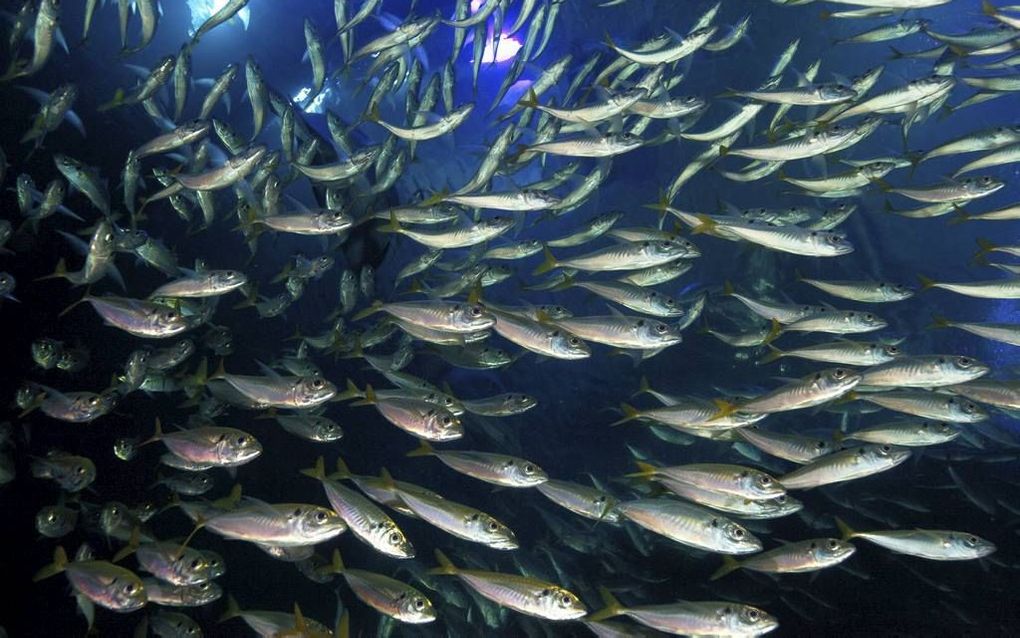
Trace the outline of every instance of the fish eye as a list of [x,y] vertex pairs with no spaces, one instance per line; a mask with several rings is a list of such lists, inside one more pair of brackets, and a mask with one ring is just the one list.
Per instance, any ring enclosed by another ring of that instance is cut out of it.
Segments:
[[[86,474],[87,469],[83,466],[78,466],[76,469],[76,473],[80,475],[82,475]],[[110,510],[115,514],[116,514],[116,508],[112,509],[114,510]]]
[[327,517],[326,513],[321,510],[317,512],[315,517],[318,522],[324,522],[327,518]]
[[426,605],[424,600],[420,598],[415,598],[413,603],[415,608],[420,611],[424,609]]
[[576,346],[580,344],[580,340],[579,339],[575,337],[571,337],[568,341],[569,345]]
[[450,425],[452,422],[452,418],[448,416],[444,416],[442,420],[443,425]]
[[535,472],[535,467],[531,464],[530,463],[526,463],[523,467],[523,471],[527,474],[531,474]]
[[201,559],[195,558],[197,559],[192,560],[190,564],[191,569],[196,569],[200,568],[203,564],[203,563],[202,559]]
[[124,587],[124,591],[126,594],[133,595],[138,591],[138,586],[134,583],[129,583]]
[[819,441],[815,443],[815,448],[819,450],[825,449],[827,447],[827,443],[824,441]]
[[488,529],[492,532],[496,532],[499,528],[498,524],[494,521],[490,521],[488,524]]
[[979,540],[976,536],[970,535],[965,539],[968,545],[976,545],[979,541]]
[[833,550],[837,549],[839,545],[837,541],[831,538],[828,542],[828,547]]
[[760,617],[760,613],[755,609],[751,609],[747,611],[747,617],[750,621],[754,622],[758,621]]
[[242,445],[246,443],[247,437],[241,436],[239,436],[236,440],[236,445]]
[[325,386],[325,382],[322,378],[318,378],[314,380],[312,384],[314,388],[319,389],[320,389]]
[[958,365],[962,367],[970,367],[973,362],[969,357],[959,357],[957,360]]
[[668,329],[666,325],[661,323],[656,325],[656,331],[661,334],[665,333]]
[[766,475],[759,475],[758,481],[762,486],[767,486],[772,484],[772,478]]
[[891,451],[891,447],[888,445],[884,445],[880,448],[883,453],[887,453]]
[[745,535],[745,533],[743,529],[739,527],[737,527],[732,530],[732,534],[735,538],[740,539],[742,539]]
[[395,532],[394,532],[389,535],[389,542],[392,544],[396,544],[400,542],[401,540],[401,535]]
[[572,603],[572,599],[569,595],[565,594],[561,596],[561,602],[563,606],[568,606]]
[[838,368],[833,372],[833,376],[838,379],[843,379],[846,375],[846,370],[839,368]]

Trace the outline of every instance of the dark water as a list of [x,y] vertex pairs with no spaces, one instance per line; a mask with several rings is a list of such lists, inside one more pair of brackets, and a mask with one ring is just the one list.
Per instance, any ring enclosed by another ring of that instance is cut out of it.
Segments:
[[[1017,420],[999,411],[973,429],[995,431],[924,451],[890,472],[844,485],[796,493],[806,503],[802,515],[747,525],[771,548],[779,541],[838,535],[831,514],[861,529],[904,527],[966,530],[996,543],[999,551],[987,560],[945,564],[898,556],[863,542],[844,565],[812,575],[763,576],[741,572],[710,583],[719,559],[625,527],[597,524],[556,509],[535,491],[499,490],[451,471],[434,459],[405,459],[415,442],[367,407],[332,404],[327,413],[346,429],[343,441],[328,446],[304,442],[251,412],[233,410],[219,421],[254,433],[267,451],[236,474],[246,494],[268,501],[325,503],[319,485],[297,473],[323,454],[329,464],[339,453],[357,473],[374,474],[381,469],[493,514],[515,530],[522,549],[506,554],[454,539],[420,521],[394,517],[417,548],[416,570],[376,554],[348,533],[319,551],[340,547],[347,564],[412,581],[411,574],[433,566],[432,549],[441,548],[461,563],[509,572],[525,570],[569,587],[596,609],[600,584],[631,605],[680,600],[737,600],[758,606],[780,618],[776,635],[849,636],[1015,635],[1020,625],[1016,588],[1018,487],[1017,447],[1001,440],[1017,437]],[[638,367],[598,345],[587,362],[541,361],[529,354],[499,372],[453,369],[422,346],[408,370],[470,399],[510,391],[530,393],[540,405],[523,415],[498,420],[466,417],[466,437],[454,447],[515,453],[537,463],[554,478],[587,482],[590,473],[625,497],[632,492],[615,479],[632,470],[636,453],[663,465],[723,461],[756,465],[726,443],[692,438],[682,447],[663,442],[642,425],[609,428],[644,376],[661,392],[710,397],[726,391],[762,391],[819,367],[797,359],[767,368],[754,365],[762,352],[725,346],[694,325],[682,342]],[[62,576],[33,586],[30,575],[51,559],[54,541],[37,537],[34,514],[59,496],[53,484],[29,478],[29,459],[55,447],[91,457],[99,477],[82,501],[168,502],[167,491],[148,487],[157,478],[157,445],[125,464],[110,453],[116,437],[149,435],[156,415],[166,423],[186,422],[181,396],[133,394],[111,414],[88,424],[61,423],[36,413],[19,420],[12,407],[18,477],[2,489],[6,596],[0,620],[12,636],[84,635],[84,625]],[[689,273],[661,289],[673,295],[711,292],[707,315],[712,323],[736,313],[718,294],[724,281],[776,298],[862,309],[864,305],[833,299],[797,282],[795,271],[823,279],[879,278],[913,285],[918,273],[946,282],[995,278],[999,273],[971,262],[977,237],[1017,244],[1019,222],[948,224],[947,217],[914,221],[884,212],[886,195],[874,187],[856,201],[861,208],[843,227],[857,251],[837,259],[797,258],[707,237],[693,238],[704,253]],[[65,390],[104,389],[139,340],[105,326],[85,307],[57,317],[82,292],[61,281],[37,282],[62,256],[78,260],[55,229],[73,232],[85,225],[55,216],[34,236],[16,236],[0,267],[16,276],[18,303],[2,302],[2,379],[7,397],[27,378]],[[9,83],[1,85],[0,143],[11,163],[0,199],[4,218],[18,221],[12,185],[18,173],[30,173],[40,187],[57,175],[50,158],[60,151],[100,169],[118,203],[120,173],[126,153],[158,132],[139,106],[96,112],[118,87],[132,87],[136,77],[120,62],[115,3],[98,12],[89,46],[55,53],[45,69],[23,83],[45,90],[74,80],[87,140],[65,125],[47,137],[45,148],[31,155],[18,141],[36,111],[33,101]],[[882,21],[820,21],[820,4],[787,8],[761,0],[728,0],[715,21],[724,26],[751,15],[750,36],[725,53],[695,55],[674,95],[699,94],[713,101],[695,131],[713,127],[736,109],[720,92],[760,85],[780,50],[795,37],[802,42],[790,68],[801,72],[821,56],[820,82],[887,64],[879,90],[931,73],[931,60],[892,60],[886,44],[832,46],[832,42]],[[374,265],[380,299],[397,299],[393,275],[422,249],[406,238],[361,231],[334,252],[338,264],[280,318],[259,320],[252,309],[233,310],[234,296],[222,301],[213,323],[230,327],[237,349],[226,361],[230,372],[256,374],[254,360],[278,356],[295,330],[316,335],[336,305],[340,269]],[[192,56],[194,77],[215,77],[226,64],[255,56],[270,87],[292,97],[309,81],[301,23],[307,15],[326,38],[334,27],[330,1],[253,0],[247,32],[234,20],[206,37]],[[597,51],[610,61],[603,34],[629,47],[669,27],[683,33],[712,3],[686,0],[632,1],[602,9],[590,0],[569,0],[562,5],[549,46],[522,76],[532,80],[544,65],[572,52],[575,64],[550,96],[559,97],[583,60]],[[1019,350],[963,332],[926,330],[932,313],[969,321],[1018,321],[1017,301],[976,300],[934,290],[875,310],[890,323],[880,337],[901,338],[908,353],[963,353],[990,364],[997,379],[1015,378],[1020,368]],[[240,268],[274,294],[269,281],[296,251],[315,256],[323,250],[317,239],[263,236],[253,260],[235,226],[229,194],[220,193],[217,224],[194,235],[164,202],[152,206],[144,228],[174,249],[182,266],[204,258],[212,268]],[[583,207],[561,218],[526,227],[519,238],[557,238],[600,211],[625,210],[621,228],[652,225],[656,214],[644,208],[702,147],[699,143],[672,142],[616,157],[608,180]],[[289,611],[297,601],[306,615],[331,624],[337,612],[335,586],[313,584],[289,564],[275,562],[251,546],[200,531],[194,545],[224,554],[229,572],[218,582],[246,608]],[[378,208],[465,183],[498,129],[485,114],[508,67],[500,63],[480,69],[475,114],[451,136],[420,144],[418,157],[394,190],[377,199]],[[545,623],[506,611],[491,628],[444,595],[459,584],[429,594],[440,616],[433,625],[384,627],[394,635],[586,635],[581,625]],[[706,169],[681,189],[675,207],[715,213],[722,201],[745,207],[825,203],[790,194],[791,187],[774,179],[737,185]],[[923,150],[982,127],[1017,123],[1018,100],[1010,95],[945,116],[938,114],[911,129],[907,150]],[[486,291],[486,298],[503,303],[560,303],[579,315],[606,314],[605,303],[577,289],[551,293],[522,291],[540,257],[515,262],[516,276]],[[153,44],[128,61],[146,68],[179,48],[191,23],[187,3],[167,0]],[[90,365],[74,375],[33,368],[28,344],[43,335],[90,348]],[[769,417],[777,431],[823,433],[885,421],[887,414],[842,417],[831,412],[803,410]],[[921,12],[941,34],[990,27],[977,2],[960,0]],[[350,123],[361,117],[363,65],[331,86],[325,105]],[[849,159],[904,154],[897,117],[843,155]],[[329,380],[386,385],[362,360],[316,356]],[[937,183],[963,162],[956,156],[891,173],[895,186]],[[117,258],[130,293],[142,298],[165,278],[121,255]],[[1016,169],[1005,165],[987,171],[1007,186],[972,206],[976,213],[1016,202]],[[247,635],[240,620],[217,626],[224,600],[191,611],[208,635]],[[341,585],[340,596],[351,612],[353,635],[374,635],[380,618]],[[438,72],[450,53],[451,30],[441,27],[423,46],[429,72]],[[140,616],[97,611],[99,635],[130,635]],[[190,524],[179,512],[168,510],[149,523],[161,538],[184,537]],[[244,135],[251,129],[242,76],[233,85],[230,124]],[[470,44],[458,59],[456,104],[472,100]],[[104,557],[116,551],[102,537],[79,529],[59,542],[70,551],[86,540]],[[544,171],[535,163],[499,188],[534,182],[564,163],[553,157]],[[82,2],[64,2],[62,18],[72,44],[80,31]],[[380,127],[362,123],[353,136],[358,145],[383,142]],[[910,52],[935,45],[924,34],[891,43]],[[92,224],[98,214],[76,193],[67,204]],[[372,18],[356,30],[360,44],[384,32]],[[979,508],[952,480],[952,466],[990,512]],[[301,181],[288,193],[312,206],[316,195]],[[307,123],[328,140],[323,113],[304,113]],[[421,0],[417,12],[452,11],[452,3]],[[278,119],[270,116],[262,140],[278,146]],[[758,466],[780,475],[792,466],[766,457]],[[384,12],[405,17],[409,3],[386,1]],[[906,510],[882,497],[919,502],[927,512]],[[236,480],[216,470],[217,496]],[[403,93],[386,105],[394,121],[403,108]],[[958,85],[949,104],[961,103],[973,90]],[[327,51],[331,70],[343,64],[335,45]],[[805,162],[790,173],[819,171]],[[120,292],[106,280],[95,291]],[[758,116],[759,133],[774,107]]]

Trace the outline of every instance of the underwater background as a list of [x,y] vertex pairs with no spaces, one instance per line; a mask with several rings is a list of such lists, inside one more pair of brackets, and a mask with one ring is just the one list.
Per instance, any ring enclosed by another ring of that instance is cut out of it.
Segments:
[[[432,458],[406,458],[417,443],[371,408],[331,402],[325,412],[345,429],[342,440],[325,444],[301,440],[251,410],[231,409],[216,421],[254,434],[265,450],[260,458],[231,472],[213,468],[215,499],[240,482],[245,494],[272,503],[327,503],[317,482],[298,474],[322,455],[329,467],[339,454],[358,475],[381,470],[492,514],[515,530],[521,549],[502,553],[455,539],[422,521],[393,515],[418,550],[412,566],[377,554],[347,533],[319,548],[324,557],[339,546],[346,563],[413,583],[431,598],[438,620],[424,625],[397,624],[358,601],[341,579],[321,585],[251,545],[199,531],[193,545],[221,553],[228,569],[217,581],[244,609],[291,611],[296,601],[305,616],[333,625],[341,598],[355,636],[583,636],[591,633],[577,622],[555,623],[477,604],[454,579],[433,592],[415,580],[435,564],[431,550],[440,548],[458,563],[514,574],[525,570],[573,590],[593,610],[600,609],[600,585],[630,605],[692,600],[732,600],[762,608],[780,620],[776,636],[1009,636],[1020,628],[1017,593],[1020,432],[1015,412],[992,410],[975,435],[915,452],[901,467],[867,478],[796,493],[805,510],[777,520],[744,522],[765,544],[839,535],[833,515],[860,529],[921,528],[966,530],[994,543],[998,551],[986,561],[938,562],[893,554],[863,541],[847,563],[815,573],[771,576],[744,571],[710,582],[721,557],[677,545],[631,525],[588,520],[557,508],[536,491],[499,488],[459,474]],[[840,227],[856,250],[835,260],[797,256],[681,230],[702,252],[688,272],[658,289],[684,301],[707,295],[705,314],[683,332],[683,341],[638,364],[599,345],[584,361],[553,360],[526,353],[502,368],[485,370],[456,368],[420,341],[407,371],[470,399],[518,391],[538,400],[535,409],[503,419],[466,415],[464,437],[452,447],[514,454],[534,462],[554,478],[590,484],[589,474],[624,500],[636,493],[622,478],[639,459],[661,465],[708,462],[750,465],[780,476],[793,465],[728,443],[687,435],[659,436],[640,421],[609,427],[621,417],[620,403],[654,406],[650,397],[634,397],[643,377],[658,392],[708,397],[758,394],[821,366],[793,358],[759,366],[767,348],[733,348],[703,331],[706,324],[732,333],[751,325],[722,293],[725,282],[753,297],[875,311],[889,323],[875,339],[900,340],[906,352],[967,355],[987,364],[999,380],[1020,374],[1020,348],[958,331],[930,329],[934,314],[960,321],[1020,322],[1017,299],[975,299],[933,289],[894,304],[873,305],[831,299],[797,279],[877,279],[918,287],[918,274],[940,282],[994,279],[1003,274],[972,260],[980,237],[1000,244],[1020,244],[1020,220],[950,224],[951,216],[911,220],[886,209],[911,205],[876,186],[853,198],[859,209]],[[40,186],[57,176],[51,154],[61,152],[99,169],[116,203],[125,156],[160,131],[139,106],[96,110],[138,79],[125,63],[150,68],[164,55],[175,55],[196,24],[201,1],[164,0],[155,39],[143,50],[121,59],[115,2],[99,8],[87,45],[76,47],[85,2],[62,1],[60,9],[71,52],[56,51],[41,72],[0,85],[0,143],[9,164],[0,197],[2,216],[20,225],[14,182],[17,173],[29,173]],[[1,488],[6,593],[0,620],[11,636],[85,636],[85,624],[62,576],[32,584],[32,575],[51,560],[57,542],[71,554],[83,541],[107,559],[123,544],[86,530],[84,524],[58,542],[40,537],[33,524],[40,507],[57,502],[57,487],[31,476],[31,460],[55,448],[88,457],[97,465],[97,481],[79,496],[82,503],[170,503],[168,490],[155,487],[161,445],[146,446],[128,463],[113,456],[115,439],[149,437],[159,416],[165,429],[188,421],[181,394],[135,392],[121,399],[111,413],[89,423],[66,423],[10,407],[16,478]],[[181,267],[203,259],[210,267],[240,269],[265,292],[294,254],[334,256],[337,263],[279,317],[261,318],[235,294],[222,301],[212,323],[229,327],[234,347],[224,364],[229,373],[258,374],[255,360],[270,362],[295,345],[291,336],[323,333],[337,307],[341,270],[375,268],[375,298],[387,301],[417,300],[395,274],[424,250],[409,238],[359,225],[343,243],[266,232],[252,256],[228,202],[220,203],[216,222],[199,232],[162,201],[148,205],[143,228],[173,250]],[[541,102],[558,101],[583,62],[601,53],[600,69],[614,57],[605,40],[631,47],[668,29],[682,33],[715,3],[697,0],[632,0],[604,7],[594,0],[561,1],[548,45],[492,114],[487,113],[512,61],[483,62],[473,91],[471,43],[455,59],[455,104],[477,103],[467,122],[440,138],[421,142],[396,184],[361,210],[380,210],[454,189],[470,179],[508,112],[545,66],[569,53],[574,62]],[[11,400],[26,380],[65,390],[105,389],[141,340],[108,327],[86,305],[60,315],[86,291],[63,281],[33,281],[52,272],[58,259],[81,260],[55,229],[76,233],[97,222],[98,213],[77,193],[66,201],[85,223],[59,216],[11,239],[0,268],[16,276],[16,299],[0,304],[3,395]],[[672,95],[701,95],[710,105],[694,129],[710,129],[743,103],[726,92],[760,86],[781,49],[800,39],[785,85],[820,58],[819,81],[836,82],[885,64],[879,87],[891,87],[931,73],[933,60],[897,56],[936,45],[922,32],[888,43],[833,44],[882,21],[821,19],[822,2],[790,6],[764,0],[724,0],[715,21],[723,30],[749,15],[749,34],[724,52],[695,54],[677,65],[685,76]],[[192,77],[209,78],[252,55],[271,89],[296,99],[310,84],[302,27],[306,17],[326,40],[336,29],[332,1],[251,0],[246,26],[235,18],[206,35],[192,53]],[[551,240],[571,233],[599,212],[623,211],[620,227],[657,227],[660,212],[648,207],[704,145],[681,138],[613,157],[609,176],[579,208],[555,217],[529,211],[511,239]],[[1016,92],[956,111],[942,110],[911,128],[905,142],[896,118],[839,158],[907,157],[982,128],[1017,125],[1020,106]],[[829,206],[774,178],[737,184],[710,167],[682,186],[671,206],[706,213],[756,207]],[[509,262],[511,277],[483,291],[483,302],[562,305],[578,316],[608,314],[606,301],[580,289],[526,291],[543,256]],[[367,92],[364,62],[338,74],[298,117],[328,141],[327,110],[351,125],[361,120]],[[66,125],[47,135],[41,150],[20,141],[39,107],[19,84],[48,91],[69,80],[79,85],[76,106],[88,137]],[[888,420],[888,415],[819,408],[775,414],[768,421],[776,429],[822,436]],[[903,15],[926,18],[942,34],[995,26],[977,1],[957,0]],[[357,42],[367,42],[411,14],[452,16],[454,2],[384,0],[380,14],[357,27]],[[34,368],[29,345],[42,336],[89,349],[88,365],[71,374]],[[354,353],[312,355],[325,377],[342,389],[347,379],[385,387],[387,383]],[[961,164],[947,156],[893,172],[885,180],[894,186],[940,183]],[[970,214],[1017,203],[1017,163],[981,171],[1006,183],[998,192],[962,207]],[[410,54],[432,75],[451,55],[453,29],[441,28]],[[118,259],[129,296],[143,298],[167,277],[123,255]],[[210,636],[250,635],[241,620],[218,624],[226,598],[187,611]],[[513,190],[549,176],[570,159],[551,156],[509,177],[496,176],[497,190]],[[247,136],[251,124],[242,71],[234,84],[231,110],[217,115]],[[142,615],[96,611],[97,635],[131,636]],[[192,522],[172,508],[147,523],[160,539],[184,539]],[[322,191],[299,179],[285,192],[310,208],[323,206]],[[363,120],[350,134],[357,147],[385,142],[385,130]],[[831,160],[788,163],[790,173],[813,175],[844,170]],[[761,143],[774,106],[768,107],[735,145]],[[386,121],[402,122],[405,95],[398,90],[379,105]],[[259,141],[278,146],[279,118],[272,115]],[[211,374],[221,359],[200,343],[187,369],[206,356]],[[344,69],[336,44],[326,49],[329,72]],[[974,91],[961,83],[948,101],[955,106]],[[510,2],[503,23],[512,23],[523,2]],[[968,74],[971,60],[962,55],[953,73]],[[124,294],[110,280],[91,291]],[[779,345],[810,342],[811,336],[793,335]],[[734,171],[743,160],[723,157],[719,163]],[[516,354],[521,348],[495,337],[499,347]],[[347,322],[366,330],[376,317]],[[790,118],[803,121],[805,107],[793,107]],[[593,160],[582,160],[581,176],[596,168]],[[22,3],[7,1],[3,8],[15,14]]]

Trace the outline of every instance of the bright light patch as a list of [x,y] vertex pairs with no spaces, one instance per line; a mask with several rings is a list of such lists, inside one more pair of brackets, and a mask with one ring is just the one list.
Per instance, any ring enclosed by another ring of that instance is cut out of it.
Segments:
[[512,36],[506,36],[501,34],[499,37],[499,44],[497,48],[495,45],[495,40],[489,40],[486,44],[482,58],[482,63],[501,63],[509,61],[515,57],[522,47],[521,41]]
[[[225,6],[230,0],[188,0],[188,5],[191,12],[192,24],[192,31],[196,30],[210,17]],[[245,29],[247,29],[250,17],[250,9],[244,6],[235,17],[241,21]]]
[[473,14],[477,12],[481,7],[484,4],[485,0],[471,0],[470,7],[470,13]]
[[325,113],[325,104],[332,90],[330,87],[324,87],[322,91],[307,105],[304,104],[312,91],[312,87],[302,87],[293,97],[294,103],[303,108],[306,113]]

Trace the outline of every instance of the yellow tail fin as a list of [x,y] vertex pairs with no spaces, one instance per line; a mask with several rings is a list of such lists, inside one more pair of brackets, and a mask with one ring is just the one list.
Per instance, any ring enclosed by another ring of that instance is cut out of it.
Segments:
[[723,556],[723,564],[710,576],[710,580],[713,581],[718,579],[738,569],[740,569],[741,565],[738,561],[731,556]]
[[435,556],[440,566],[428,570],[428,574],[439,575],[456,575],[459,570],[440,549],[435,549]]
[[624,423],[641,418],[641,412],[632,406],[626,403],[621,403],[621,409],[624,415],[622,418],[610,424],[611,427],[623,424]]
[[623,613],[625,609],[621,603],[615,598],[609,590],[604,587],[599,587],[599,591],[605,606],[600,610],[588,616],[587,621],[596,622],[617,616]]

